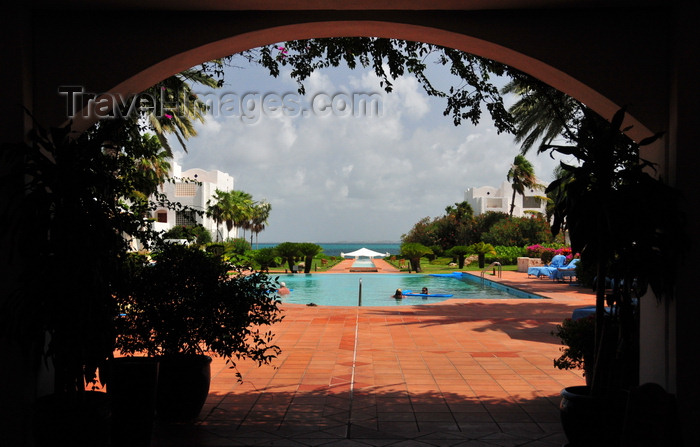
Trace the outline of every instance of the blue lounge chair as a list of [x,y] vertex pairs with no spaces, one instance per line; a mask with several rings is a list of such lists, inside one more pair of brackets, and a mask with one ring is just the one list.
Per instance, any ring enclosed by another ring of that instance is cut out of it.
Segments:
[[528,268],[528,276],[533,275],[538,278],[542,276],[552,277],[554,271],[563,266],[567,258],[563,255],[555,255],[548,266],[532,267]]
[[571,278],[576,276],[576,269],[575,271],[576,266],[580,259],[572,259],[569,264],[564,267],[559,268],[553,272],[552,279],[562,281],[566,278],[568,278],[571,283]]

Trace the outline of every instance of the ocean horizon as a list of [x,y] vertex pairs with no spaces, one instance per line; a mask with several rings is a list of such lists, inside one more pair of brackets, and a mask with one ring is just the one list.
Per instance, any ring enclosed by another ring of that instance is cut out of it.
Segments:
[[[382,253],[388,253],[392,255],[399,255],[401,242],[313,242],[323,248],[323,253],[328,256],[339,256],[343,253],[351,252],[361,248],[365,248]],[[273,247],[282,242],[269,242],[265,243],[253,244],[253,248],[260,248]]]

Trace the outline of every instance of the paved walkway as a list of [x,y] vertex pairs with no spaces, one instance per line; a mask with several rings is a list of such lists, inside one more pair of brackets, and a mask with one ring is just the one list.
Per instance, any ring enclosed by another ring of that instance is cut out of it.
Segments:
[[[350,273],[350,269],[355,259],[346,259],[343,260],[326,271],[325,273]],[[400,270],[396,268],[387,262],[381,259],[372,259],[374,264],[377,269],[377,273],[400,273]],[[362,272],[365,273],[370,273],[368,272]]]
[[158,447],[230,446],[253,445],[308,446],[560,446],[565,443],[558,416],[559,391],[566,386],[584,384],[580,372],[556,370],[551,361],[560,354],[558,340],[549,333],[576,308],[594,304],[593,294],[576,286],[527,277],[525,273],[503,272],[503,278],[489,278],[550,297],[542,300],[451,300],[435,304],[395,307],[312,307],[284,304],[285,319],[273,329],[282,352],[272,366],[257,367],[247,362],[239,362],[242,384],[220,358],[211,365],[213,377],[209,397],[198,421],[189,424],[156,426],[154,445]]

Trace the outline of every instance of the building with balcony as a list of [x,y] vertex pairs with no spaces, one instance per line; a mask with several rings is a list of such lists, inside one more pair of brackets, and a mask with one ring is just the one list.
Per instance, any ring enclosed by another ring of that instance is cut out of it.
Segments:
[[[469,188],[465,192],[465,200],[472,208],[475,215],[483,214],[489,211],[501,212],[509,214],[512,200],[513,190],[512,186],[509,182],[503,181],[499,187],[486,186]],[[542,199],[544,193],[541,189],[526,189],[524,196],[516,193],[515,200],[515,206],[513,210],[513,216],[518,217],[522,217],[534,213],[540,213],[545,214],[546,210],[546,201]]]
[[216,170],[207,171],[196,168],[183,171],[180,165],[173,162],[170,174],[172,181],[164,184],[161,190],[167,197],[170,202],[179,203],[190,210],[183,210],[169,209],[165,206],[159,207],[153,212],[154,224],[154,229],[158,231],[166,231],[178,225],[193,225],[200,224],[211,232],[213,240],[223,240],[229,237],[237,237],[237,227],[233,229],[229,234],[224,224],[218,224],[211,218],[205,215],[201,216],[191,210],[206,211],[207,207],[207,202],[213,198],[216,190],[231,191],[234,187],[234,178],[227,173]]

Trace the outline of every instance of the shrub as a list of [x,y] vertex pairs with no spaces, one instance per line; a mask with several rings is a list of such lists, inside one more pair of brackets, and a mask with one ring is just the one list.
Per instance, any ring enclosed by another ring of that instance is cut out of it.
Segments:
[[526,246],[526,251],[527,257],[534,258],[538,258],[541,256],[542,252],[545,248],[543,245],[539,244],[535,244],[527,247]]
[[526,247],[526,252],[528,257],[534,258],[538,257],[542,259],[543,263],[547,264],[550,262],[554,255],[565,255],[568,263],[573,257],[571,247],[560,244],[535,244],[530,246]]
[[549,225],[546,220],[538,217],[530,218],[518,218],[514,217],[501,220],[495,223],[488,232],[483,235],[483,241],[493,245],[514,246],[523,246],[535,243],[551,242],[552,237]]
[[247,251],[251,250],[251,245],[246,239],[242,238],[237,238],[226,241],[226,253],[230,255],[234,254],[237,255],[244,255]]
[[163,239],[185,239],[190,243],[194,242],[198,245],[203,245],[212,242],[212,237],[209,231],[201,225],[196,225],[190,226],[180,225],[172,228],[163,234]]
[[517,264],[517,258],[521,257],[526,255],[526,249],[522,247],[512,246],[499,246],[494,247],[496,252],[496,256],[490,256],[486,258],[486,262],[490,263],[496,261],[497,261],[504,265],[513,265]]
[[551,263],[552,260],[555,254],[555,250],[548,248],[544,248],[541,253],[540,257],[544,265]]
[[584,377],[592,364],[594,352],[595,336],[595,316],[591,315],[592,316],[576,319],[567,318],[552,331],[552,335],[559,337],[562,344],[567,347],[560,348],[562,355],[558,358],[554,360],[554,366],[560,369],[584,369]]
[[154,253],[156,264],[148,265],[134,258],[128,269],[130,277],[116,292],[115,296],[120,315],[116,322],[116,348],[125,355],[144,352],[150,355],[203,354],[210,351],[224,358],[231,367],[235,367],[235,360],[251,359],[260,365],[268,363],[280,353],[279,347],[273,343],[273,335],[266,327],[282,320],[276,293],[277,285],[268,275],[255,273],[247,276],[238,270],[232,277],[228,272],[235,268],[220,257],[196,248],[167,243],[160,251]]
[[252,257],[255,262],[259,267],[260,271],[267,271],[271,267],[275,267],[279,265],[280,259],[276,255],[274,247],[267,247],[257,250],[253,251]]

